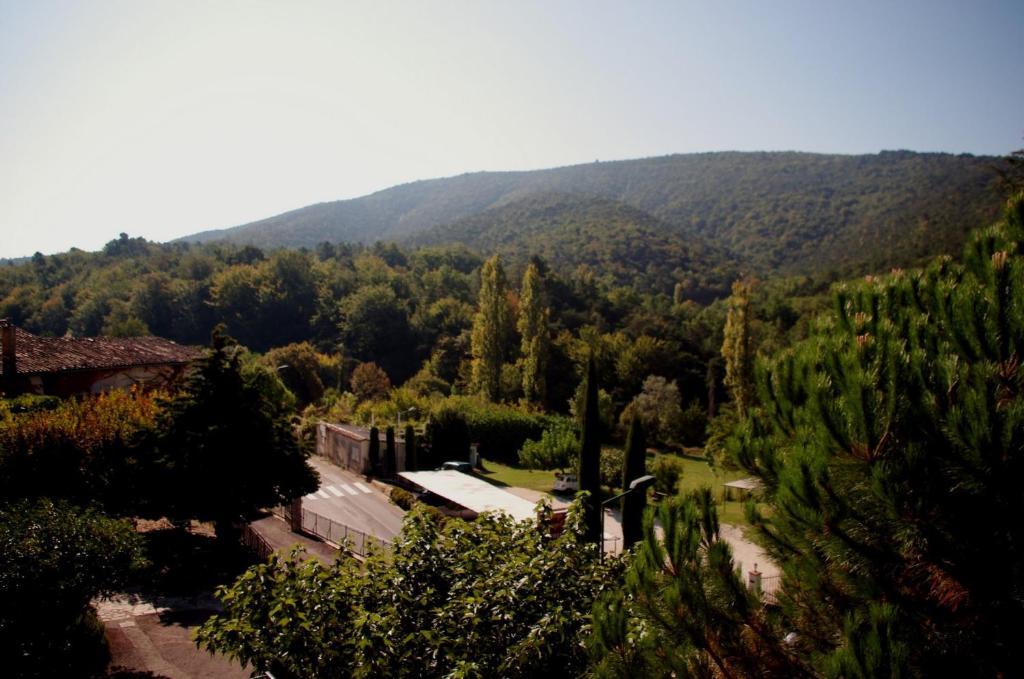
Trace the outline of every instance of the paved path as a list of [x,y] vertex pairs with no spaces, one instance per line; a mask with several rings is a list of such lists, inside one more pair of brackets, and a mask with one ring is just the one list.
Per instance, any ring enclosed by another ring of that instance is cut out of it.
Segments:
[[404,512],[392,503],[377,485],[366,481],[363,477],[343,469],[318,456],[312,456],[309,463],[320,473],[321,485],[318,491],[306,495],[302,500],[303,508],[332,520],[389,542],[400,531]]
[[192,630],[220,608],[212,595],[206,594],[189,597],[147,597],[129,594],[122,594],[94,601],[100,621],[104,624],[111,654],[110,676],[136,676],[143,674],[151,679],[243,679],[250,676],[249,671],[227,657],[200,650],[191,639]]

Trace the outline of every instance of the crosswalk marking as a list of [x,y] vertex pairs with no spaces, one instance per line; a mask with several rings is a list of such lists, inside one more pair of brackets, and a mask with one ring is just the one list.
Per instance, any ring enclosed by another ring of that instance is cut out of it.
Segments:
[[332,496],[336,497],[357,496],[361,494],[369,494],[373,492],[371,488],[360,482],[355,482],[351,484],[336,481],[334,484],[321,487],[319,490],[309,493],[303,497],[308,500],[331,499]]

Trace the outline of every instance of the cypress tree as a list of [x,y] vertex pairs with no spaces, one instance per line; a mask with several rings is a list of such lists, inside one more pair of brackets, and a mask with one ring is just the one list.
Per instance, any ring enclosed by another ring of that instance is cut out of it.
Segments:
[[[628,489],[631,481],[646,475],[646,438],[640,416],[634,414],[631,420],[626,442],[626,448],[622,484],[623,489]],[[628,549],[641,539],[643,515],[647,502],[645,492],[632,492],[622,498],[622,526],[624,547]]]
[[546,394],[545,374],[549,352],[549,341],[548,330],[549,310],[545,304],[542,277],[536,264],[531,262],[524,273],[520,297],[518,327],[521,338],[521,351],[523,363],[523,398],[527,403],[536,402],[543,402]]
[[405,449],[406,453],[405,462],[406,471],[418,471],[418,457],[417,442],[414,427],[409,423],[405,429]]
[[385,433],[386,439],[386,443],[384,461],[384,471],[386,479],[395,477],[397,464],[396,459],[395,431],[393,426],[388,426]]
[[721,353],[725,363],[725,374],[724,383],[729,390],[738,413],[742,418],[754,403],[754,381],[753,368],[754,360],[750,326],[751,318],[750,300],[751,286],[748,281],[737,281],[733,284],[723,335],[723,342]]
[[498,401],[501,396],[501,370],[508,352],[511,327],[511,313],[507,298],[507,279],[499,257],[495,255],[486,261],[481,270],[481,284],[477,312],[475,316],[471,336],[472,371],[472,389],[491,401]]
[[370,437],[368,455],[369,471],[371,475],[380,476],[380,456],[379,433],[378,427],[371,427],[369,437]]
[[595,359],[591,353],[588,363],[585,390],[586,395],[582,417],[582,432],[579,459],[579,476],[580,490],[588,493],[584,503],[583,519],[586,539],[597,542],[604,538],[601,534],[600,441],[601,429]]

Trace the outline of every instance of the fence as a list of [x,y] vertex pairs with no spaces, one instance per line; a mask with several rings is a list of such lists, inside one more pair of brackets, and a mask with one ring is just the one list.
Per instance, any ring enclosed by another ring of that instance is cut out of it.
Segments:
[[781,586],[781,575],[761,577],[760,590],[761,588],[761,599],[765,604],[774,605],[778,604],[777,594]]
[[266,560],[274,550],[270,544],[258,533],[248,523],[241,527],[240,538],[242,544],[253,552],[259,559]]
[[302,509],[302,517],[301,526],[304,531],[317,536],[328,542],[345,549],[359,556],[367,556],[371,547],[379,551],[390,547],[390,543],[381,539],[317,514],[306,509]]

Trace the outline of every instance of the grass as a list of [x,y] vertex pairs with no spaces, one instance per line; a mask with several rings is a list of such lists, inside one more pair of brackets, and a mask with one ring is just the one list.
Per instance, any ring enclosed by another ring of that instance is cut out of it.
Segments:
[[484,479],[501,486],[511,486],[527,488],[550,494],[555,480],[554,471],[536,470],[509,466],[490,460],[485,460],[484,465],[486,472],[476,472]]
[[[711,489],[718,504],[719,519],[723,523],[738,525],[748,525],[744,513],[744,501],[734,500],[724,501],[723,483],[748,476],[743,470],[723,470],[710,467],[704,459],[689,455],[672,455],[682,465],[682,473],[678,486],[679,492],[684,493],[706,486]],[[486,473],[477,472],[483,479],[500,486],[511,486],[527,488],[546,493],[551,493],[555,478],[555,471],[536,470],[506,465],[490,460],[485,460]],[[655,458],[666,453],[649,452],[647,458],[648,469]],[[609,489],[603,489],[606,494],[612,493]]]
[[[723,483],[750,476],[744,470],[725,470],[711,467],[703,458],[675,455],[682,467],[682,473],[678,486],[679,492],[684,493],[704,487],[710,488],[718,505],[719,520],[723,523],[738,525],[747,525],[744,508],[745,500],[725,500]],[[648,453],[648,465],[662,453]]]

